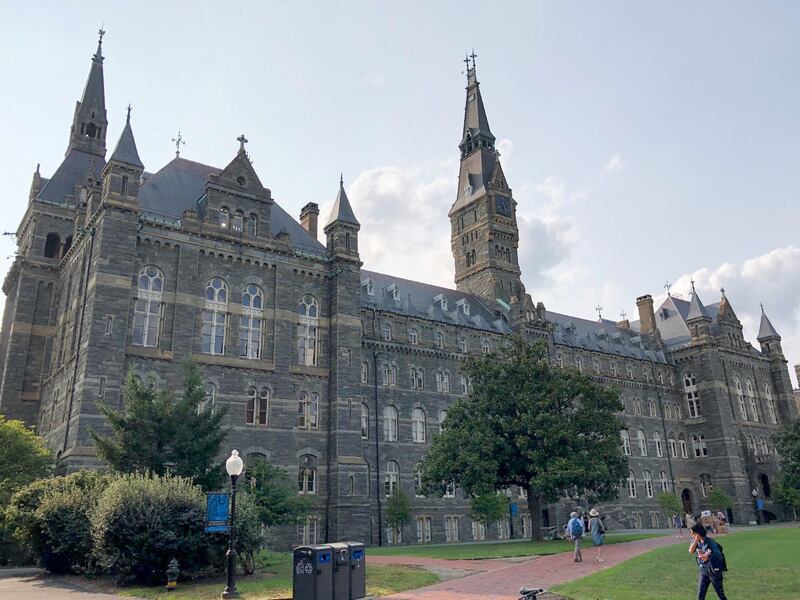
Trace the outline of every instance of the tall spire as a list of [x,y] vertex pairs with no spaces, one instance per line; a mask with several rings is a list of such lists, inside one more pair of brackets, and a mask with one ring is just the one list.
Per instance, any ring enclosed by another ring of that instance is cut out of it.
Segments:
[[128,104],[127,112],[126,123],[115,148],[108,162],[113,161],[137,167],[143,169],[144,167],[139,157],[135,141],[130,122],[131,106]]
[[703,319],[711,321],[711,318],[695,290],[694,285],[694,281],[692,281],[692,294],[688,313],[685,321],[690,321],[696,319]]
[[102,41],[105,31],[101,28],[98,33],[99,37],[96,51],[92,58],[89,74],[80,100],[76,103],[67,154],[70,150],[77,149],[104,157],[106,150],[105,144],[107,123],[105,103],[102,46]]
[[759,330],[757,338],[758,341],[776,339],[780,342],[781,338],[765,313],[763,305],[761,303],[761,317]]
[[476,74],[476,65],[475,60],[477,56],[473,50],[472,54],[467,56],[465,60],[467,67],[466,73],[467,77],[467,92],[462,140],[459,145],[463,158],[480,148],[485,148],[493,151],[495,139],[490,129]]
[[340,174],[340,186],[333,206],[329,218],[325,227],[326,231],[332,225],[337,222],[358,226],[360,225],[355,216],[344,188],[343,181],[343,174]]

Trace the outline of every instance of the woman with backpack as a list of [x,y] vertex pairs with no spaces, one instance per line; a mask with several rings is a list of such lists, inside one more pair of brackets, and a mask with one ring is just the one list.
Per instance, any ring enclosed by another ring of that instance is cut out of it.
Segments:
[[689,554],[695,554],[699,570],[698,589],[698,600],[705,600],[709,585],[713,585],[719,600],[727,600],[723,587],[723,572],[727,570],[727,566],[721,545],[707,536],[706,528],[701,523],[697,523],[690,529],[693,541],[689,548]]
[[589,513],[590,518],[589,523],[589,530],[591,534],[592,540],[597,550],[596,560],[599,562],[603,562],[601,555],[601,548],[605,540],[605,528],[599,513],[596,508],[592,508]]

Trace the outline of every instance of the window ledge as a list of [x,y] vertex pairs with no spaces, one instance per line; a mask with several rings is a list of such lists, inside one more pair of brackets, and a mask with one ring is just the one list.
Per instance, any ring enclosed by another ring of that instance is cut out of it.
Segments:
[[252,359],[247,359],[227,357],[221,355],[201,354],[193,354],[191,359],[201,364],[227,366],[254,370],[269,371],[274,371],[274,363],[271,361]]
[[126,354],[134,356],[166,360],[173,360],[173,355],[172,351],[162,350],[156,347],[150,347],[129,345],[126,349]]
[[314,366],[300,365],[291,365],[289,368],[289,372],[293,374],[301,374],[314,376],[321,377],[329,377],[329,370],[326,368]]

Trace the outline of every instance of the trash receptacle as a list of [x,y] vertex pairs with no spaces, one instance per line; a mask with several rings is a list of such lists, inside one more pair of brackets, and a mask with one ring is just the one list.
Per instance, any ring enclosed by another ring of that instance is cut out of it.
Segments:
[[316,546],[301,546],[295,549],[293,555],[293,600],[332,600],[332,548],[326,544]]
[[333,554],[333,600],[351,600],[350,590],[350,546],[346,543],[333,543],[331,546]]
[[350,542],[348,544],[350,551],[350,599],[354,600],[366,597],[365,548],[364,543]]

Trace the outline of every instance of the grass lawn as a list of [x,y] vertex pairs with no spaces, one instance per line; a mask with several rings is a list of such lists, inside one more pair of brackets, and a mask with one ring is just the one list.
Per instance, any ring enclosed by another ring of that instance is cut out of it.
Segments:
[[[729,570],[725,577],[725,589],[727,597],[735,599],[782,600],[800,599],[800,585],[798,578],[798,565],[800,561],[800,528],[778,528],[744,532],[717,538],[724,548]],[[666,600],[696,598],[697,567],[693,558],[689,556],[687,542],[654,550],[608,569],[573,582],[556,586],[552,591],[574,600],[595,600],[599,598],[618,600]],[[717,598],[711,588],[707,598]]]
[[[483,559],[555,554],[572,550],[573,543],[563,540],[534,542],[529,540],[520,541],[467,543],[461,544],[427,545],[380,547],[371,547],[367,549],[367,555],[398,556],[409,556],[448,559]],[[659,536],[657,534],[609,534],[606,539],[606,543],[612,544]],[[665,534],[670,533],[665,530]]]
[[[245,600],[268,600],[292,597],[292,554],[287,552],[280,553],[264,551],[259,556],[260,566],[256,575],[251,577],[237,576],[237,588]],[[438,576],[423,569],[398,565],[367,565],[367,595],[380,596],[433,584],[439,581]],[[225,585],[225,577],[220,577],[213,580],[205,580],[196,582],[180,583],[175,591],[169,593],[162,587],[131,587],[120,590],[119,595],[153,599],[188,600],[217,600]]]

